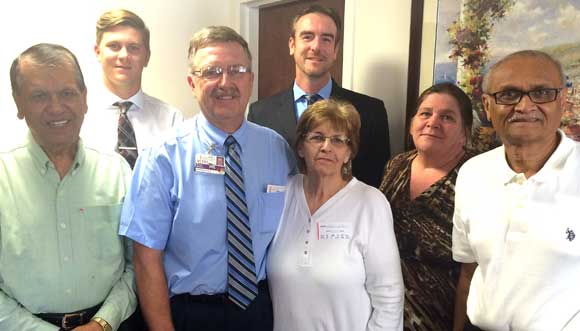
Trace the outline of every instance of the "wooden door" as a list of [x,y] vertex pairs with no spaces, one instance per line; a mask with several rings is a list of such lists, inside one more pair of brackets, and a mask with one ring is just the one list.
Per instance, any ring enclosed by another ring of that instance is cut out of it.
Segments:
[[[331,7],[336,10],[344,24],[344,0],[303,0],[259,9],[259,53],[258,98],[262,99],[275,94],[290,87],[295,78],[295,68],[293,59],[289,54],[288,42],[291,32],[293,17],[300,11],[314,4]],[[342,80],[342,45],[339,45],[339,51],[334,65],[331,71],[332,77],[340,84]]]

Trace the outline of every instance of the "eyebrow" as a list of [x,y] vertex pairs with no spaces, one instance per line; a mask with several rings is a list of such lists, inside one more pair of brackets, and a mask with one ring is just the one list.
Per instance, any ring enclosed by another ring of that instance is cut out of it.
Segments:
[[[299,36],[310,35],[316,35],[316,33],[312,31],[308,30],[304,30],[299,33]],[[335,35],[331,33],[322,33],[321,36],[325,37],[329,37],[333,39],[335,39]]]

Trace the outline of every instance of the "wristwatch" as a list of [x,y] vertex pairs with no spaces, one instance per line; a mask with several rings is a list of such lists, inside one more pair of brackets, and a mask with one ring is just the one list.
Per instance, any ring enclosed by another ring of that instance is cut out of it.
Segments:
[[99,317],[95,317],[91,319],[96,322],[101,326],[103,331],[113,331],[111,325],[105,320]]

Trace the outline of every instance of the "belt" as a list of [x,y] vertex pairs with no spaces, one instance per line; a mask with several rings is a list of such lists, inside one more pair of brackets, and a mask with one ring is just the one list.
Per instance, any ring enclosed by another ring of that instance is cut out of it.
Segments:
[[[226,293],[218,293],[210,295],[203,294],[201,295],[192,295],[188,293],[181,294],[177,294],[170,299],[173,301],[193,303],[212,304],[222,304],[229,303],[228,294]],[[268,290],[268,285],[266,280],[263,280],[258,283],[259,290]]]
[[101,304],[84,310],[68,313],[43,313],[34,315],[43,320],[61,328],[63,331],[71,330],[81,325],[88,323],[101,307]]

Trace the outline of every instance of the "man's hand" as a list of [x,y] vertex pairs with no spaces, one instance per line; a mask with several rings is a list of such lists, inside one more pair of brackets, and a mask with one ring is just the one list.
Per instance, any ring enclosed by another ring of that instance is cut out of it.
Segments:
[[85,324],[75,328],[71,331],[102,331],[103,329],[101,325],[96,322],[91,320],[91,321]]

